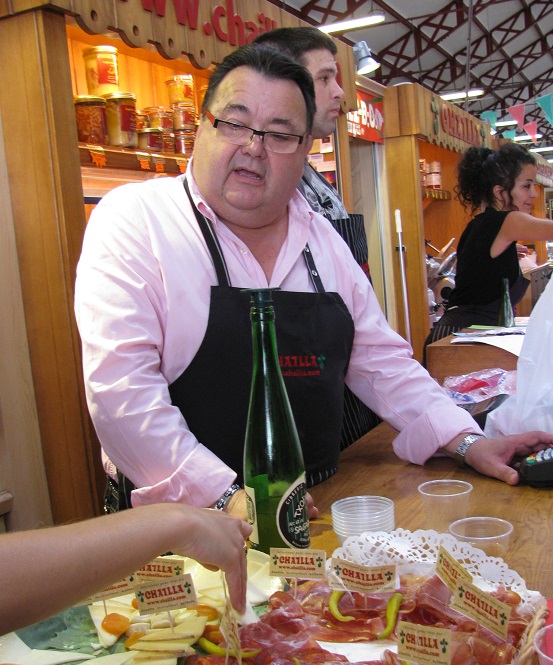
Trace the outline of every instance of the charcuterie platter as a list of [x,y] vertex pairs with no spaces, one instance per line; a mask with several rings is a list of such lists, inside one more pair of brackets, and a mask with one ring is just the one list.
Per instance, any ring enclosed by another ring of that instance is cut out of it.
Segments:
[[[501,559],[489,555],[448,535],[429,531],[398,531],[367,533],[347,539],[327,563],[328,579],[299,582],[285,588],[282,580],[268,576],[268,562],[251,551],[249,598],[258,608],[255,616],[247,617],[240,629],[241,661],[253,665],[302,665],[306,663],[351,663],[396,665],[402,662],[396,654],[399,636],[399,621],[408,621],[417,625],[446,627],[451,630],[451,665],[511,665],[530,665],[533,661],[532,635],[545,623],[548,605],[540,593],[527,589],[524,580]],[[212,573],[192,563],[191,571],[198,589],[198,600],[202,609],[171,612],[168,624],[164,616],[148,619],[153,624],[129,630],[111,640],[102,627],[101,616],[108,611],[127,615],[132,623],[144,623],[133,609],[130,598],[110,599],[106,606],[72,608],[49,622],[18,632],[26,652],[12,659],[0,649],[0,663],[38,664],[29,651],[41,649],[83,653],[97,665],[182,665],[219,665],[238,662],[233,658],[226,659],[226,642],[219,628],[225,599],[219,573]],[[468,572],[475,586],[509,607],[510,615],[505,639],[499,638],[477,622],[460,614],[450,607],[451,592],[435,573],[440,548],[445,548]],[[339,560],[370,567],[394,564],[398,572],[395,589],[367,594],[337,590],[330,585],[333,562]],[[90,649],[91,643],[103,641],[104,649]],[[141,636],[134,641],[132,633],[137,631]],[[205,606],[213,608],[213,613],[206,613]],[[57,659],[55,663],[70,662]]]

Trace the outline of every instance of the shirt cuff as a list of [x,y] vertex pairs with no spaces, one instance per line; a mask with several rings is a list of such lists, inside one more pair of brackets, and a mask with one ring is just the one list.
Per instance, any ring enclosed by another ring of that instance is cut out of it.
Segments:
[[174,502],[188,504],[204,508],[212,506],[235,481],[237,474],[210,451],[200,445],[180,466],[170,477],[153,486],[143,487],[133,490],[131,494],[131,502],[134,508],[146,504]]

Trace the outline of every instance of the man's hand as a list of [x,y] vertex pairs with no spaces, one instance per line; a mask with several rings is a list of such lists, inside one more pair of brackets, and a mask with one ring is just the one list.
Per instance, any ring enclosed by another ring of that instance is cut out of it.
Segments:
[[521,434],[513,435],[500,438],[483,438],[473,443],[467,451],[465,458],[466,463],[473,468],[483,474],[503,481],[510,485],[516,485],[519,481],[519,473],[509,465],[517,459],[546,448],[553,446],[553,434],[539,431],[532,431]]
[[[238,490],[231,498],[225,507],[224,512],[247,521],[246,495],[244,490]],[[308,514],[309,519],[314,519],[318,517],[319,511],[314,504],[313,499],[308,492],[306,495],[307,498]]]

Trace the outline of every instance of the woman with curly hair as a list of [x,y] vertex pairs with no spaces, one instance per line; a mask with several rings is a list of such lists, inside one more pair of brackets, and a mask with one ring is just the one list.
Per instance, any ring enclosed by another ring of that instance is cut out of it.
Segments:
[[498,325],[502,291],[502,278],[509,280],[511,302],[513,306],[521,300],[529,284],[520,269],[517,251],[517,239],[548,240],[553,239],[553,220],[535,218],[531,213],[533,203],[538,194],[535,186],[537,169],[535,157],[523,147],[508,142],[495,151],[488,148],[470,148],[462,157],[458,167],[457,199],[475,215],[463,232],[458,243],[455,285],[443,315],[431,330],[424,347],[425,355],[427,345],[470,325]]

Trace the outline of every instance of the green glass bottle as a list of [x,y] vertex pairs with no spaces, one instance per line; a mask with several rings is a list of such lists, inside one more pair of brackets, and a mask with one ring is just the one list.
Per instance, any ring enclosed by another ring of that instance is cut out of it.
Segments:
[[247,290],[251,295],[251,313],[253,348],[253,371],[244,452],[244,488],[247,496],[248,520],[253,526],[250,542],[252,548],[268,553],[271,547],[308,548],[310,544],[309,524],[306,497],[305,471],[300,442],[278,360],[272,293],[271,289]]
[[510,297],[509,286],[509,280],[506,278],[502,278],[502,295],[500,307],[498,323],[499,327],[514,327],[514,315]]

